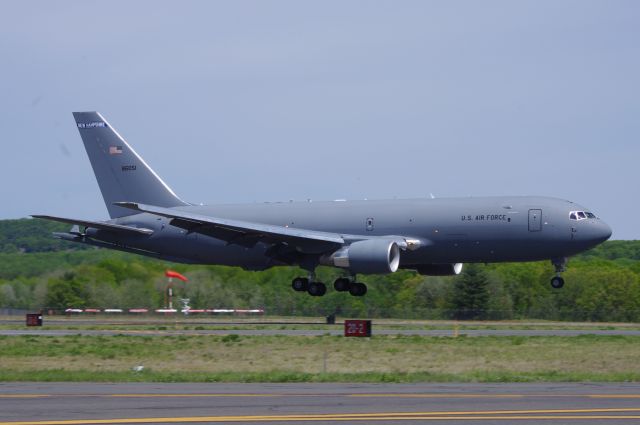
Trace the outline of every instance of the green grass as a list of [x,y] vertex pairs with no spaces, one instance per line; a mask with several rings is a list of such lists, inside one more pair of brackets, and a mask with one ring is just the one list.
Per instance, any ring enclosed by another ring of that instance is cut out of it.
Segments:
[[239,383],[277,383],[322,382],[393,383],[421,383],[425,382],[442,383],[497,383],[530,382],[640,382],[640,372],[620,373],[569,373],[558,371],[541,371],[532,373],[480,371],[460,374],[420,372],[407,373],[391,372],[385,373],[375,372],[353,373],[308,373],[284,371],[252,372],[219,372],[215,373],[173,372],[163,372],[148,370],[140,372],[126,371],[105,372],[105,371],[51,369],[36,371],[17,371],[0,369],[0,382],[165,382],[169,383],[184,382],[205,383],[210,382]]
[[[0,381],[201,382],[443,382],[640,381],[640,337],[587,335],[571,337],[463,337],[375,336],[371,338],[348,338],[324,335],[312,337],[288,336],[242,336],[232,333],[224,336],[196,335],[160,336],[126,335],[104,336],[0,336]],[[131,369],[139,365],[145,366],[141,373]],[[326,371],[322,363],[326,357]]]

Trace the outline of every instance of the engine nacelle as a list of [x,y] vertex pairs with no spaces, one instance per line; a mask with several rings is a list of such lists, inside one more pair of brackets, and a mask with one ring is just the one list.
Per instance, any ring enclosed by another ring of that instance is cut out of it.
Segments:
[[335,252],[322,263],[343,268],[348,268],[351,273],[374,274],[388,274],[397,271],[400,263],[400,249],[397,243],[393,241],[382,239],[370,239],[356,242]]
[[455,263],[453,264],[436,264],[422,265],[417,267],[416,270],[419,274],[423,275],[434,276],[444,276],[457,275],[461,273],[463,267],[463,263]]

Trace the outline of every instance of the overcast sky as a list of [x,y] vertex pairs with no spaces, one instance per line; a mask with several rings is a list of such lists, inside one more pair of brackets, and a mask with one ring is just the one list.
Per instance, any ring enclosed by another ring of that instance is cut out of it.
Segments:
[[640,1],[290,1],[174,1],[80,1],[3,1],[0,16],[0,130],[3,162],[0,168],[0,219],[25,217],[36,212],[96,220],[108,217],[71,112],[98,109],[183,200],[200,203],[411,197],[437,196],[548,195],[573,200],[589,207],[613,226],[615,239],[640,239],[638,183],[640,171]]

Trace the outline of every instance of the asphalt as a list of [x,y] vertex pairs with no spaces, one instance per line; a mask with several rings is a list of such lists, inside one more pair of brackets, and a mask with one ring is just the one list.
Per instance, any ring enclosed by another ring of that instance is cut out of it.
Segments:
[[[299,336],[343,335],[344,331],[341,327],[332,327],[324,330],[286,329],[230,329],[208,330],[135,330],[131,329],[115,330],[88,330],[78,329],[74,330],[37,328],[17,329],[10,329],[0,330],[0,336],[20,336],[25,335],[48,336],[60,336],[83,335],[87,336],[140,335],[165,336],[196,335],[224,335],[235,334],[243,336],[272,336],[276,335]],[[502,329],[441,330],[376,329],[375,324],[372,331],[372,335],[437,336],[452,336],[455,332],[459,335],[465,335],[470,337],[493,336],[565,336],[598,335],[640,336],[640,330],[616,329],[611,330],[591,329],[536,329],[532,330]]]
[[572,424],[637,423],[640,419],[640,384],[417,384],[405,385],[365,384],[182,384],[142,383],[119,384],[71,383],[1,383],[0,388],[0,425],[34,424],[43,425],[155,423],[160,424],[209,423],[263,423],[322,424],[337,423],[354,424],[371,423],[390,424],[434,422],[451,423],[472,422],[486,424],[518,423]]

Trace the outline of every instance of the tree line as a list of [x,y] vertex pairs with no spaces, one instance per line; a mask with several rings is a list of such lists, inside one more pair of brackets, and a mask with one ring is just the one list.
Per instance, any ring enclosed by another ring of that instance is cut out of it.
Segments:
[[[157,308],[163,306],[167,281],[162,272],[168,268],[175,269],[190,278],[188,283],[175,285],[176,298],[189,298],[191,308],[264,308],[269,315],[326,315],[334,313],[345,316],[438,319],[527,319],[610,321],[640,321],[640,241],[610,241],[571,260],[564,276],[567,283],[561,290],[553,290],[548,283],[554,268],[546,262],[496,264],[466,264],[460,276],[446,277],[429,277],[406,271],[384,276],[363,276],[370,289],[365,297],[354,297],[331,290],[323,297],[313,297],[293,291],[290,286],[291,279],[304,272],[294,267],[275,268],[261,272],[249,272],[225,266],[189,266],[164,262],[130,254],[84,247],[80,245],[50,240],[51,224],[38,220],[0,220],[0,307],[37,309],[44,308]],[[330,285],[340,274],[339,270],[320,267],[317,276]],[[54,225],[54,231],[66,230],[66,226]]]

